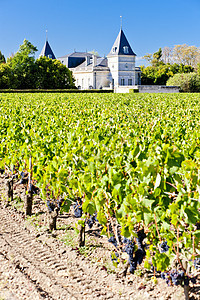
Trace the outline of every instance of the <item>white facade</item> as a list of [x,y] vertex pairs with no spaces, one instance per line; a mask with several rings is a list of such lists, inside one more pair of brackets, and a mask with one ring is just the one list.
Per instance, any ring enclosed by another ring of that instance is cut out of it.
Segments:
[[113,81],[114,86],[124,86],[134,85],[136,84],[135,73],[135,56],[127,56],[117,55],[115,56],[108,56],[108,66],[110,69],[111,74]]
[[119,86],[134,86],[140,84],[140,76],[141,72],[139,67],[135,68],[135,59],[136,55],[133,51],[125,36],[123,31],[121,29],[110,52],[106,58],[101,58],[91,54],[87,53],[79,52],[75,52],[69,55],[59,58],[58,59],[70,69],[73,73],[75,80],[75,84],[77,88],[82,89],[113,89]]
[[85,62],[75,68],[71,69],[73,73],[73,75],[76,81],[75,82],[76,86],[80,89],[99,89],[106,88],[104,87],[110,88],[111,77],[109,68],[105,65],[106,61],[104,58],[96,58],[98,57],[93,55],[89,60],[89,58],[85,60]]

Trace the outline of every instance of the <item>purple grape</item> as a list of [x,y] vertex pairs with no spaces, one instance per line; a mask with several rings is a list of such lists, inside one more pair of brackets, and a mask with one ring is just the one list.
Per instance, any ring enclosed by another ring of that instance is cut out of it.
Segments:
[[47,200],[47,205],[49,212],[53,212],[55,208],[55,204],[51,201]]
[[112,243],[117,249],[118,244],[117,246],[117,241],[115,237],[113,236],[111,236],[108,240],[108,242]]
[[197,280],[196,281],[196,277],[192,277],[194,278],[190,278],[190,281],[194,284],[196,284]]
[[76,218],[80,218],[81,217],[83,212],[82,211],[82,200],[79,198],[78,198],[73,206],[74,211],[74,215]]
[[194,261],[194,265],[195,269],[200,270],[200,258],[196,258]]
[[167,245],[167,241],[163,242],[162,243],[158,245],[160,253],[165,253],[169,250],[169,246]]

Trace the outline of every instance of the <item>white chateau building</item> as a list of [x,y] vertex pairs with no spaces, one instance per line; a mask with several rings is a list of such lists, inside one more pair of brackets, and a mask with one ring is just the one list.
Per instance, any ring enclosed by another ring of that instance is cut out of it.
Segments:
[[[57,58],[59,60],[71,70],[75,79],[75,85],[80,89],[111,89],[120,87],[124,86],[128,87],[132,87],[141,84],[141,71],[139,67],[135,67],[135,59],[136,55],[133,51],[122,29],[120,31],[113,45],[109,54],[105,57],[101,57],[85,52],[77,52]],[[51,58],[55,57],[47,40],[40,55],[41,56],[46,56]]]

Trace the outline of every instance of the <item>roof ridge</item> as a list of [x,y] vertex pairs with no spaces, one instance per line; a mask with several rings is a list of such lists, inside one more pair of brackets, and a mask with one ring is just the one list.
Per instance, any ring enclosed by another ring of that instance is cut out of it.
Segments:
[[136,55],[133,51],[122,29],[123,28],[121,28],[119,33],[114,43],[108,56],[113,55],[131,55],[136,56]]
[[45,56],[53,59],[57,59],[56,58],[54,54],[48,41],[49,40],[46,40],[42,50],[39,56],[40,57]]

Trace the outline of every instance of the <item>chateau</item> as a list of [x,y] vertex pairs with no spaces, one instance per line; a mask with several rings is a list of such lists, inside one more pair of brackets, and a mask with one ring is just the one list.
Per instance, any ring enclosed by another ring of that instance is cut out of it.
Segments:
[[[120,31],[113,45],[109,54],[105,57],[100,57],[96,55],[90,53],[84,52],[76,52],[57,58],[59,60],[71,70],[76,81],[75,82],[76,86],[80,89],[113,89],[117,87],[127,86],[128,87],[139,85],[141,84],[141,73],[140,68],[135,66],[135,59],[136,55],[133,51],[122,29]],[[46,56],[55,60],[55,56],[47,40],[41,52],[40,56]]]

